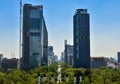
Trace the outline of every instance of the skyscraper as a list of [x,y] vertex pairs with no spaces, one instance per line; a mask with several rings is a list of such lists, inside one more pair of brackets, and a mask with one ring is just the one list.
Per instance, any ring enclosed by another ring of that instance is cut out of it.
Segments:
[[90,68],[90,26],[89,17],[89,13],[87,13],[87,9],[77,9],[73,18],[73,27],[74,33],[73,31],[74,35],[73,34],[74,38],[74,67],[80,68],[81,67],[86,68]]
[[64,62],[65,62],[65,54],[64,56],[65,52],[63,52],[65,51],[61,52],[61,61]]
[[43,6],[39,5],[38,6],[34,6],[31,4],[24,4],[23,11],[23,26],[22,41],[22,62],[21,66],[24,70],[28,70],[37,67],[35,66],[47,65],[47,55],[48,39],[48,35],[44,19],[43,14]]
[[52,59],[54,54],[53,50],[53,46],[48,46],[48,66],[52,64]]
[[64,41],[65,48],[64,52],[65,56],[65,60],[64,60],[66,64],[68,64],[68,60],[67,49],[67,40]]
[[120,63],[120,52],[116,53],[118,54],[118,63]]
[[65,58],[65,63],[68,65],[73,65],[73,47],[75,46],[67,44],[67,40],[65,40],[65,48],[64,52]]
[[48,65],[48,34],[45,22],[44,17],[43,20],[43,37],[42,35],[43,39],[43,45],[42,43],[43,47],[42,45],[43,51],[43,59],[41,64],[42,66],[47,65]]

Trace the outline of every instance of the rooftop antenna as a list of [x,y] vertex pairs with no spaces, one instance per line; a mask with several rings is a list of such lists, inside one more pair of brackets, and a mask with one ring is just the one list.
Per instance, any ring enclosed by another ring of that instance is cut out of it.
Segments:
[[19,27],[20,25],[19,32],[20,35],[19,36],[19,58],[21,58],[22,47],[22,43],[21,39],[22,35],[22,0],[20,0],[20,22]]

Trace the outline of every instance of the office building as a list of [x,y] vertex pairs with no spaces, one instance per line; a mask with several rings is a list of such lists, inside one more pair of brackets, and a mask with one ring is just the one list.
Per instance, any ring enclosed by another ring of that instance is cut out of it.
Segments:
[[73,65],[73,45],[71,45],[67,44],[67,40],[65,40],[65,52],[64,50],[65,56],[65,63],[68,65]]
[[90,27],[89,16],[89,12],[88,14],[87,9],[77,9],[73,18],[73,30],[74,36],[73,34],[74,38],[73,36],[74,40],[74,67],[79,68],[83,67],[84,68],[90,68]]
[[67,51],[68,59],[67,58],[68,62],[68,65],[73,65],[73,50],[74,46],[73,45],[69,45],[68,43],[67,47]]
[[48,51],[47,52],[48,46],[48,33],[46,28],[45,21],[43,15],[43,6],[39,5],[38,6],[34,6],[31,4],[24,4],[23,9],[23,25],[22,42],[22,57],[21,62],[22,60],[21,67],[22,69],[27,70],[34,68],[37,66],[47,65],[48,57],[47,53]]
[[42,45],[43,51],[43,59],[41,65],[43,66],[47,66],[48,64],[48,34],[45,22],[44,17],[43,19],[43,47]]

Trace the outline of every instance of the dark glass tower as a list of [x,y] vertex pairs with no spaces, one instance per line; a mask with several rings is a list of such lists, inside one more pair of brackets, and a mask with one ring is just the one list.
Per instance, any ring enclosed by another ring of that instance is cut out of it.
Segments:
[[48,34],[47,29],[44,18],[43,19],[43,37],[42,35],[43,39],[43,45],[42,43],[43,47],[42,45],[43,50],[43,54],[42,61],[41,65],[43,66],[47,66],[48,64]]
[[37,67],[35,66],[47,65],[47,60],[48,56],[47,54],[48,50],[47,52],[48,42],[48,33],[46,27],[46,26],[43,15],[43,6],[39,5],[38,6],[34,6],[31,4],[25,4],[23,8],[23,26],[22,41],[22,63],[21,65],[22,69],[27,70],[31,69]]
[[74,35],[74,67],[79,68],[83,67],[84,68],[90,68],[90,26],[89,17],[89,13],[87,13],[87,9],[77,9],[73,18],[73,27],[74,33],[73,31]]
[[67,46],[67,40],[64,41],[65,47],[64,53],[65,57],[65,60],[64,60],[67,65],[68,63],[68,59]]
[[116,53],[118,54],[118,63],[120,63],[120,52]]

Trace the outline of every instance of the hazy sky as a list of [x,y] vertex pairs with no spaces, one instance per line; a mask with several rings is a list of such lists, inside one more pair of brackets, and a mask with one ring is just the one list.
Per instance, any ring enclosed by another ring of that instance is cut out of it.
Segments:
[[[117,52],[120,51],[120,37],[119,39],[120,33],[120,0],[23,0],[24,3],[33,3],[33,5],[43,5],[44,11],[45,22],[46,22],[49,38],[49,45],[53,45],[54,47],[55,54],[57,54],[60,58],[61,53],[64,49],[64,40],[67,39],[69,44],[73,44],[73,16],[75,12],[76,9],[82,8],[86,8],[90,14],[90,20],[91,40],[91,56],[104,56],[115,57],[117,56]],[[14,53],[16,57],[19,57],[19,53],[18,55],[19,49],[19,0],[1,0],[0,5],[0,53],[3,53],[5,57],[11,57],[11,53]]]

